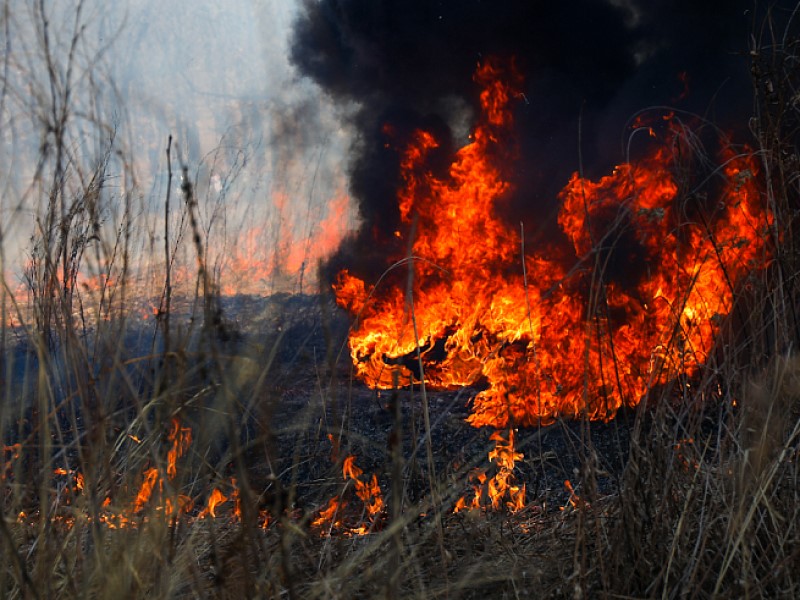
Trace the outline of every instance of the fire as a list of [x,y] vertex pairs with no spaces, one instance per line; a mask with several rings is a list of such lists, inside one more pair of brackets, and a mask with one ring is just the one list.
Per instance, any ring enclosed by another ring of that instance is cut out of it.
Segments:
[[[168,437],[171,446],[167,454],[167,465],[166,472],[168,480],[175,479],[177,472],[177,461],[188,449],[191,443],[191,429],[183,426],[177,418],[172,418],[171,427]],[[161,470],[156,467],[152,467],[144,472],[144,479],[135,499],[132,510],[134,514],[139,512],[149,503],[155,492],[160,495],[164,488],[164,481]],[[191,504],[184,499],[178,499],[178,505],[173,507],[171,499],[166,499],[163,506],[167,514],[172,514],[174,510],[182,510]]]
[[461,497],[456,503],[454,510],[457,513],[465,509],[485,509],[490,508],[494,511],[505,509],[513,513],[521,510],[525,507],[526,485],[516,485],[514,471],[516,463],[524,458],[522,453],[515,451],[515,434],[512,428],[505,439],[501,431],[495,431],[489,438],[496,443],[495,448],[489,452],[488,458],[496,467],[495,475],[490,479],[482,469],[472,474],[471,479],[475,482],[472,487],[473,496],[472,501],[468,502],[465,497]]
[[[232,521],[241,521],[242,515],[240,492],[235,478],[230,479],[230,491],[227,495],[219,488],[214,488],[209,495],[204,508],[192,515],[195,503],[191,497],[179,493],[165,494],[165,482],[175,480],[180,468],[180,459],[187,452],[192,440],[191,428],[183,425],[176,417],[171,421],[167,439],[171,443],[167,453],[166,469],[154,466],[143,471],[140,484],[132,501],[115,505],[110,494],[102,502],[98,521],[110,529],[134,528],[151,518],[151,514],[143,512],[150,506],[152,513],[174,518],[180,517],[193,521],[219,517],[219,507],[228,502],[232,508],[225,516]],[[58,466],[53,471],[59,482],[57,488],[65,505],[72,505],[72,500],[84,492],[87,484],[84,475],[79,471]],[[77,518],[87,521],[91,520],[90,515],[76,512],[74,517],[55,517],[60,524],[71,527]],[[267,528],[273,519],[267,510],[261,510],[258,516],[260,527]],[[18,458],[22,447],[18,444],[4,447],[6,454],[12,454],[12,460]],[[29,515],[23,510],[18,516],[19,521],[25,521]],[[11,475],[11,460],[6,462],[6,477]],[[132,435],[127,436],[138,444],[142,441]]]
[[161,483],[159,472],[157,468],[150,468],[145,472],[144,479],[133,505],[133,512],[136,513],[141,511],[149,501],[157,485]]
[[184,455],[191,443],[191,429],[187,427],[182,427],[178,418],[172,420],[172,428],[169,434],[168,439],[172,444],[167,456],[167,475],[171,480],[176,476],[177,470],[176,463],[177,459]]
[[264,293],[268,288],[282,290],[287,281],[291,281],[303,291],[304,281],[314,283],[318,262],[333,253],[339,245],[346,232],[352,228],[350,200],[346,193],[340,192],[328,200],[325,215],[315,224],[301,227],[291,219],[293,199],[286,194],[276,193],[272,199],[277,215],[277,223],[270,227],[252,227],[247,229],[221,260],[219,272],[221,292],[225,295],[234,295],[238,293]]
[[[235,477],[222,487],[213,487],[201,510],[194,510],[199,504],[189,496],[174,492],[168,493],[167,483],[174,480],[181,468],[180,461],[191,445],[192,431],[175,418],[166,437],[170,444],[167,454],[166,468],[155,466],[145,469],[140,476],[141,481],[132,501],[115,504],[111,495],[106,495],[96,520],[111,530],[136,528],[157,516],[169,518],[173,522],[180,520],[191,524],[207,519],[223,518],[232,523],[242,521],[242,497]],[[342,473],[345,484],[342,494],[332,497],[311,523],[312,527],[323,529],[323,536],[334,532],[349,536],[369,534],[381,525],[384,515],[384,502],[377,475],[365,479],[363,470],[355,464],[355,455],[350,455],[343,460]],[[53,515],[52,522],[70,529],[79,521],[90,522],[94,518],[80,504],[72,502],[86,489],[86,480],[80,471],[58,466],[52,472],[59,484],[53,488],[58,495],[58,502],[71,508],[70,513]],[[12,462],[20,457],[21,445],[3,446],[7,458],[3,478],[12,477]],[[266,530],[279,518],[262,507],[257,516],[259,527]],[[300,517],[298,512],[289,507],[284,509],[284,516],[296,521]],[[21,523],[29,522],[32,513],[17,511],[17,520]],[[352,502],[353,495],[360,502]]]
[[[254,224],[254,217],[245,219],[241,231],[233,232],[211,228],[202,242],[207,245],[207,258],[215,289],[223,296],[234,296],[239,294],[266,295],[277,292],[306,292],[317,289],[318,264],[335,252],[344,237],[355,225],[354,209],[347,193],[342,189],[336,189],[326,198],[319,210],[298,210],[298,199],[285,192],[276,192],[267,200],[273,214],[262,225]],[[17,328],[34,322],[33,306],[56,290],[70,291],[80,298],[84,306],[96,306],[98,319],[109,322],[114,314],[132,314],[144,321],[158,319],[162,314],[161,298],[164,292],[165,263],[155,256],[123,274],[112,261],[78,261],[65,281],[61,269],[47,269],[41,261],[27,260],[22,268],[27,283],[7,287],[10,298],[2,307],[0,318],[7,328]],[[191,297],[194,293],[198,271],[194,261],[185,262],[178,253],[170,264],[170,284],[175,297]],[[20,275],[11,271],[1,274],[8,283]],[[85,319],[76,305],[73,316]]]
[[357,498],[362,502],[368,522],[355,525],[349,523],[350,519],[346,520],[348,503],[342,495],[331,498],[325,508],[320,510],[317,517],[312,522],[312,527],[325,528],[329,534],[332,530],[340,530],[347,535],[363,535],[372,532],[380,521],[384,507],[383,496],[376,476],[374,473],[369,482],[365,482],[360,479],[364,471],[355,464],[356,455],[349,455],[343,460],[342,474],[346,484],[354,487]]
[[381,491],[377,481],[377,476],[373,474],[370,483],[365,483],[358,478],[364,473],[360,468],[355,465],[355,455],[350,455],[345,460],[343,464],[343,475],[345,479],[350,479],[355,487],[357,497],[363,502],[368,514],[370,518],[374,518],[378,516],[383,508],[383,501]]
[[215,488],[209,497],[207,507],[199,513],[198,518],[203,518],[207,516],[216,517],[216,507],[221,504],[226,502],[229,499],[217,488]]
[[337,528],[341,526],[341,520],[337,518],[340,508],[340,502],[338,498],[334,497],[328,500],[328,503],[325,509],[320,510],[317,518],[312,521],[312,527],[322,527],[327,526],[331,528]]
[[[751,271],[765,263],[764,241],[771,218],[756,189],[757,167],[751,157],[724,150],[719,194],[715,202],[687,194],[675,174],[683,157],[691,152],[674,127],[664,145],[636,164],[623,164],[596,182],[574,175],[560,194],[559,226],[564,239],[520,254],[520,234],[501,219],[496,208],[512,189],[507,172],[516,155],[510,104],[519,93],[521,80],[513,65],[489,59],[475,72],[483,111],[469,143],[457,152],[446,177],[438,178],[425,168],[425,157],[438,144],[431,132],[417,131],[402,156],[398,210],[410,239],[411,299],[406,292],[407,279],[388,273],[376,287],[344,270],[333,286],[339,304],[358,317],[348,342],[356,375],[372,387],[392,388],[394,370],[409,384],[424,378],[427,385],[441,390],[479,384],[468,421],[473,425],[500,428],[547,424],[560,416],[610,420],[622,405],[633,406],[653,386],[698,370],[712,351],[719,323],[731,310],[734,291]],[[403,256],[387,257],[387,265],[399,262]]]
[[570,508],[578,508],[589,507],[580,496],[576,492],[570,480],[565,480],[564,486],[569,495],[567,502],[564,506],[560,507],[561,512]]

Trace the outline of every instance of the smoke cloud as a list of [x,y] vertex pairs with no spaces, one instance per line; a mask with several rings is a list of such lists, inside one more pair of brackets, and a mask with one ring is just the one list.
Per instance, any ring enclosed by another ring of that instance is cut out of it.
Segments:
[[[626,159],[627,123],[634,112],[651,106],[668,105],[703,116],[724,128],[743,128],[752,110],[752,86],[749,73],[748,44],[758,17],[747,1],[713,0],[699,3],[692,0],[580,0],[569,2],[533,2],[529,0],[305,0],[294,26],[291,60],[340,105],[356,107],[352,115],[356,136],[349,167],[350,183],[364,221],[361,230],[344,244],[328,266],[331,274],[346,266],[373,281],[385,264],[386,256],[402,251],[392,233],[400,224],[395,200],[399,179],[398,158],[405,138],[419,126],[434,131],[442,143],[431,167],[445,169],[454,150],[463,144],[477,109],[477,91],[471,77],[478,62],[485,56],[513,57],[525,80],[524,93],[517,99],[515,111],[520,159],[512,179],[515,191],[502,208],[511,223],[522,221],[530,235],[552,235],[558,192],[580,166],[588,177],[597,177]],[[391,127],[392,137],[387,141],[386,126]]]

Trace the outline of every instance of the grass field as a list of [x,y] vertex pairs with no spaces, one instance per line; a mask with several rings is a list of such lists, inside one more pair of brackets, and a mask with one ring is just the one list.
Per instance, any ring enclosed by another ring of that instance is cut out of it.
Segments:
[[[8,598],[96,597],[100,598],[243,597],[336,598],[501,598],[800,597],[800,332],[798,212],[799,161],[796,40],[778,36],[753,47],[754,113],[746,129],[757,189],[770,215],[762,242],[771,258],[733,290],[733,305],[706,363],[697,373],[654,386],[612,426],[624,432],[625,443],[615,446],[609,425],[585,420],[549,425],[573,440],[577,462],[567,477],[547,475],[559,452],[535,445],[536,427],[516,431],[517,448],[526,457],[507,469],[505,483],[528,486],[522,506],[503,500],[456,512],[457,501],[476,486],[476,468],[492,477],[503,472],[503,458],[488,460],[490,431],[470,429],[457,410],[473,390],[449,391],[441,396],[415,388],[373,393],[354,378],[344,342],[349,323],[336,306],[324,281],[318,295],[263,299],[245,310],[245,298],[223,298],[198,210],[199,191],[169,140],[164,143],[171,184],[181,180],[181,195],[165,197],[165,214],[180,206],[180,229],[171,231],[169,217],[161,220],[145,271],[133,257],[139,216],[134,208],[135,188],[109,184],[133,158],[122,155],[112,126],[71,103],[77,83],[58,78],[74,58],[45,53],[54,81],[41,122],[45,144],[24,199],[33,209],[33,236],[23,285],[5,281],[0,296],[0,430],[3,436],[0,539],[7,565],[0,572],[0,591]],[[100,150],[87,157],[76,142],[90,131]],[[707,190],[685,189],[678,201],[686,208]],[[0,272],[21,267],[7,264],[0,246]]]

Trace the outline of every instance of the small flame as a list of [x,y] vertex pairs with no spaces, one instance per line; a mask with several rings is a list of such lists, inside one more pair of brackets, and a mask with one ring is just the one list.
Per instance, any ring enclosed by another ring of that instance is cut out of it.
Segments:
[[356,455],[349,455],[343,460],[342,474],[346,483],[350,484],[354,487],[356,496],[364,506],[369,522],[353,526],[345,526],[344,521],[344,516],[348,503],[340,496],[332,497],[325,508],[319,511],[318,516],[312,522],[312,526],[319,528],[326,528],[328,533],[337,528],[347,535],[364,535],[375,529],[378,523],[384,508],[384,503],[377,477],[374,473],[368,482],[364,482],[360,478],[363,474],[363,470],[355,464]]
[[[489,460],[496,466],[496,471],[493,477],[489,478],[485,472],[480,470],[473,473],[469,479],[475,482],[472,486],[473,498],[469,503],[464,496],[458,499],[454,508],[456,513],[466,509],[476,510],[490,507],[492,511],[498,511],[504,508],[512,513],[517,512],[525,508],[526,500],[526,484],[519,485],[515,483],[514,469],[517,462],[524,458],[523,454],[515,450],[515,438],[514,429],[509,429],[507,440],[500,431],[496,431],[490,436],[490,440],[495,442],[495,447],[488,454]],[[488,500],[488,507],[483,506]]]
[[229,499],[217,488],[215,488],[210,495],[208,501],[206,508],[198,514],[198,518],[204,518],[208,516],[216,517],[216,508],[227,501]]
[[236,520],[241,521],[242,517],[242,512],[240,492],[237,486],[237,482],[235,478],[231,478],[231,485],[233,489],[229,498],[228,499],[233,505],[233,509],[231,514],[232,518]]
[[[231,492],[226,496],[220,487],[213,489],[204,506],[195,516],[191,516],[195,503],[191,497],[179,493],[165,496],[165,481],[170,481],[177,476],[180,458],[186,454],[192,439],[191,428],[182,426],[178,419],[172,419],[167,437],[170,444],[167,454],[166,469],[151,466],[142,473],[140,485],[133,501],[123,507],[115,506],[110,495],[106,495],[101,505],[102,512],[97,518],[100,523],[113,530],[138,527],[140,523],[149,519],[151,514],[141,514],[149,505],[153,513],[175,518],[181,516],[193,520],[218,517],[219,507],[228,501],[232,506],[229,519],[242,521],[242,510],[240,492],[235,478],[230,479]],[[58,467],[53,470],[53,476],[67,479],[57,486],[61,503],[70,504],[72,496],[82,493],[86,486],[86,481],[82,472],[64,467]],[[59,515],[53,518],[53,522],[65,527],[72,527],[78,517]],[[265,529],[271,524],[272,518],[268,511],[262,510],[258,517],[260,526]],[[4,446],[5,454],[18,457],[21,451],[21,445]],[[350,461],[352,472],[360,474],[360,470]],[[80,518],[90,521],[92,517],[83,514]],[[5,469],[10,473],[11,465],[9,460]],[[28,518],[23,510],[19,519]]]
[[139,513],[149,501],[156,486],[160,484],[160,476],[157,468],[149,468],[144,475],[144,479],[133,505],[133,513]]
[[327,507],[319,511],[318,517],[312,521],[312,527],[322,527],[327,526],[331,528],[337,527],[341,525],[341,521],[336,518],[340,508],[340,500],[336,497],[334,497],[329,499]]
[[173,479],[177,473],[177,469],[176,465],[177,459],[184,455],[191,443],[192,436],[191,433],[191,428],[181,426],[180,422],[177,418],[173,418],[172,423],[172,428],[169,434],[168,439],[172,444],[167,456],[167,474],[169,479]]
[[589,507],[584,501],[577,493],[574,488],[570,480],[565,480],[564,484],[565,488],[569,493],[569,496],[566,505],[560,508],[561,511],[565,511],[568,507],[572,508],[576,508]]

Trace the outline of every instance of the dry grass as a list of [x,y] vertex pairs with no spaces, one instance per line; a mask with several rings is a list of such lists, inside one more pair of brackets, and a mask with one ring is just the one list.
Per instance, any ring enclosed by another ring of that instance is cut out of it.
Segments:
[[[195,219],[194,191],[186,178],[181,199],[190,231],[184,245],[197,256],[197,282],[186,321],[174,316],[176,299],[166,276],[149,355],[132,355],[124,340],[131,331],[129,275],[131,200],[104,187],[116,142],[98,116],[93,122],[104,149],[96,161],[74,155],[70,78],[59,79],[45,125],[50,144],[29,193],[41,195],[37,234],[28,276],[29,305],[5,286],[1,294],[3,311],[30,325],[0,330],[0,423],[6,447],[0,489],[3,505],[0,539],[7,566],[0,570],[0,594],[10,598],[98,597],[482,598],[800,597],[800,358],[795,354],[800,337],[798,280],[800,252],[795,234],[800,164],[795,143],[798,123],[794,43],[766,25],[752,50],[757,112],[752,124],[763,174],[763,191],[775,218],[768,242],[774,261],[737,295],[735,317],[701,376],[653,390],[636,411],[623,467],[612,490],[598,485],[603,470],[593,447],[591,424],[584,424],[582,463],[572,483],[581,493],[560,509],[534,495],[521,513],[452,512],[452,503],[467,484],[467,468],[434,470],[427,404],[424,416],[427,465],[411,464],[396,438],[384,455],[391,500],[384,522],[367,536],[323,535],[309,523],[330,493],[352,494],[335,469],[315,472],[313,457],[331,450],[319,442],[329,431],[343,443],[351,436],[348,382],[338,380],[333,345],[299,384],[282,377],[277,357],[287,340],[278,332],[266,344],[245,350],[235,344],[206,264],[204,236]],[[175,478],[164,478],[163,498],[189,497],[200,506],[214,487],[225,488],[235,476],[242,501],[242,519],[204,519],[168,516],[153,503],[132,515],[132,525],[115,531],[100,522],[105,497],[112,498],[112,509],[129,510],[147,467],[166,473],[169,424],[174,416],[193,426],[195,438]],[[76,275],[88,262],[119,283],[82,291]],[[294,384],[312,391],[304,408],[291,416],[280,413]],[[68,53],[65,64],[52,49],[44,54],[53,74],[66,73],[78,58]],[[73,481],[52,475],[56,468],[78,471],[86,478],[83,491],[75,494]],[[405,441],[414,437],[396,412],[393,431]],[[178,248],[166,243],[163,258],[170,265]],[[258,513],[270,512],[272,525],[262,529]],[[82,33],[77,24],[71,44],[77,44]]]

